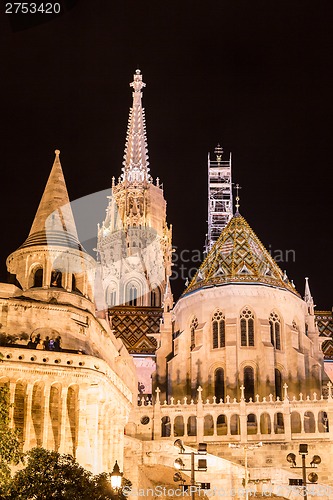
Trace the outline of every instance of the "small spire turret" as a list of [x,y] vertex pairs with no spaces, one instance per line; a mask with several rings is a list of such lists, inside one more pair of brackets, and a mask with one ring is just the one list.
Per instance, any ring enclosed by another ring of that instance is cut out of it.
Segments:
[[308,307],[308,311],[310,315],[314,315],[314,309],[315,305],[310,291],[308,277],[305,277],[305,291],[304,300],[306,303]]

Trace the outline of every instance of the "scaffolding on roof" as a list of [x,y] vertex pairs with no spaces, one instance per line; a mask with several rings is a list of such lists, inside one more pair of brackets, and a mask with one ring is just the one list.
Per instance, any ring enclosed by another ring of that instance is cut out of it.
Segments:
[[215,156],[215,160],[211,160],[209,152],[208,155],[208,231],[206,238],[205,253],[208,253],[233,215],[232,185],[231,168],[231,152],[228,160],[222,160],[223,148],[218,144],[214,151]]

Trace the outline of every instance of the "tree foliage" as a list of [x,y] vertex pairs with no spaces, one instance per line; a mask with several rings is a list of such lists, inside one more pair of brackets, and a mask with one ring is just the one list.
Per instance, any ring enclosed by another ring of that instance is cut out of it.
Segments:
[[[49,451],[42,448],[35,448],[26,454],[28,459],[26,467],[15,474],[12,481],[11,492],[11,499],[20,500],[47,500],[51,499],[64,500],[125,500],[125,496],[120,492],[119,496],[111,487],[110,482],[110,476],[107,472],[95,476],[78,464],[74,458],[70,455],[60,454],[54,451]],[[130,485],[129,481],[123,479],[123,485]]]
[[6,384],[2,386],[0,386],[0,498],[5,498],[9,491],[11,478],[11,472],[10,465],[17,465],[22,459],[21,447],[17,431],[10,428],[9,412],[10,406],[10,397],[9,388]]

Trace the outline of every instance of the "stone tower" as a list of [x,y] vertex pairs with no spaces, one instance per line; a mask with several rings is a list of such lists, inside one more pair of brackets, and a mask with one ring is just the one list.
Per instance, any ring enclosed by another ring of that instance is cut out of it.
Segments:
[[145,86],[140,70],[136,70],[133,81],[130,85],[133,89],[133,105],[130,109],[122,173],[117,182],[112,178],[112,188],[104,222],[98,229],[98,243],[97,248],[101,266],[101,274],[106,303],[112,325],[117,337],[121,338],[129,351],[134,356],[143,378],[140,382],[141,393],[151,394],[150,374],[155,370],[154,357],[157,343],[153,336],[158,334],[167,279],[171,274],[171,254],[172,250],[171,231],[166,222],[166,203],[163,193],[163,188],[158,178],[154,181],[149,172],[148,152],[144,109],[142,105],[142,90]]
[[11,424],[18,432],[25,451],[35,446],[72,454],[84,466],[96,472],[110,470],[116,460],[123,464],[124,429],[137,387],[134,365],[132,359],[120,341],[115,338],[106,320],[96,318],[92,287],[96,265],[95,260],[85,252],[79,241],[57,150],[55,161],[28,237],[21,246],[7,258],[7,268],[17,284],[0,284],[0,342],[3,359],[0,377],[0,385],[8,384],[13,408],[10,415]]

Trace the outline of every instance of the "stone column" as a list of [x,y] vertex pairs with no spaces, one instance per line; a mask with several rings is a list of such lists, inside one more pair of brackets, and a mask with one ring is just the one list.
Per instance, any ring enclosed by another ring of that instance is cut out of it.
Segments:
[[28,383],[26,388],[25,401],[24,416],[24,420],[23,437],[24,441],[23,452],[30,450],[30,440],[32,421],[32,400],[33,388],[33,384]]
[[66,438],[67,416],[67,398],[68,388],[66,387],[62,387],[61,394],[61,411],[60,432],[60,438],[59,453],[67,453],[68,451],[66,447]]
[[43,416],[43,420],[42,441],[42,447],[47,449],[48,445],[48,437],[50,422],[50,413],[49,408],[50,396],[50,392],[51,386],[47,383],[44,388],[44,396],[43,401],[44,399]]

